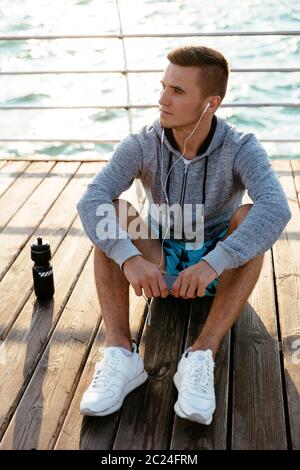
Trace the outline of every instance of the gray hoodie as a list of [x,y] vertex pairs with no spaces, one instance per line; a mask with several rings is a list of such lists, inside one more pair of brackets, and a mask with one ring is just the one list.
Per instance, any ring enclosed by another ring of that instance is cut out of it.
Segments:
[[[218,242],[215,248],[203,258],[220,276],[225,269],[236,268],[268,250],[279,237],[291,216],[287,200],[279,181],[272,169],[266,152],[253,134],[241,132],[221,118],[217,116],[217,125],[212,139],[206,151],[201,155],[197,155],[187,167],[186,178],[185,173],[186,167],[182,159],[173,168],[169,176],[168,191],[169,205],[176,204],[181,200],[186,204],[198,204],[202,202],[202,196],[205,166],[207,158],[207,173],[205,186],[204,229],[205,241],[209,240],[222,230],[228,228],[232,214],[240,205],[246,189],[253,202],[253,207],[239,227],[223,241]],[[77,207],[83,227],[92,242],[121,267],[126,260],[133,256],[141,254],[132,242],[129,235],[120,229],[120,237],[116,239],[101,239],[97,234],[97,227],[100,217],[96,214],[99,204],[111,204],[121,193],[129,188],[135,178],[140,179],[149,203],[161,204],[165,202],[161,181],[161,163],[163,159],[163,174],[162,181],[166,180],[168,168],[180,157],[180,152],[172,147],[165,135],[161,146],[162,128],[158,118],[152,125],[144,126],[139,132],[130,134],[119,143],[111,159],[89,184]]]

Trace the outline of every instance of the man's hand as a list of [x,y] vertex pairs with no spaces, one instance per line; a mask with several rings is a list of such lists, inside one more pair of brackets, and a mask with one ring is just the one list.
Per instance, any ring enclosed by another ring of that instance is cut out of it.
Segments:
[[137,296],[142,296],[142,288],[147,298],[156,297],[162,297],[164,298],[168,296],[168,288],[162,276],[163,270],[157,265],[145,259],[142,256],[138,255],[126,260],[122,268],[127,279],[132,286]]
[[179,273],[177,281],[176,279],[172,289],[174,297],[180,297],[184,299],[192,299],[197,297],[203,297],[205,294],[205,289],[212,281],[218,277],[216,272],[211,268],[209,264],[202,260],[194,265],[189,267]]

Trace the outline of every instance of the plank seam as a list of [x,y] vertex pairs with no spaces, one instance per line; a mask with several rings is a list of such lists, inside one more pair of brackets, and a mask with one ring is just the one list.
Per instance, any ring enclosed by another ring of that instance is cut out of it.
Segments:
[[234,380],[234,356],[235,348],[234,350],[235,338],[235,325],[233,325],[230,330],[229,351],[229,360],[228,383],[228,395],[227,418],[227,429],[226,446],[226,450],[232,450],[232,444],[233,438],[232,434],[233,424],[233,409],[234,411],[233,402]]
[[286,383],[284,369],[284,363],[282,347],[282,338],[281,334],[279,314],[278,297],[276,280],[275,267],[275,263],[273,251],[273,247],[271,250],[271,254],[273,277],[274,291],[275,313],[275,317],[278,337],[278,341],[279,347],[278,349],[280,366],[281,378],[282,395],[283,399],[283,404],[285,423],[287,443],[287,449],[290,450],[292,449],[292,444],[291,429],[289,415],[288,397],[287,396]]

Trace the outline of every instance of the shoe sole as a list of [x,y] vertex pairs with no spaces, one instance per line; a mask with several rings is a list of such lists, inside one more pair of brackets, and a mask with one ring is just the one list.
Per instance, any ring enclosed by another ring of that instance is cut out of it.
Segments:
[[[198,413],[188,415],[184,412],[180,406],[178,399],[174,405],[174,410],[177,415],[182,418],[185,419],[195,422],[200,423],[198,424],[210,425],[212,421],[212,415],[209,419],[205,419],[203,416]],[[181,385],[181,381],[180,374],[176,372],[173,378],[174,383],[177,389],[178,393]]]
[[129,393],[144,383],[148,378],[148,374],[144,370],[143,373],[127,385],[119,401],[110,408],[100,412],[95,412],[88,408],[80,408],[80,414],[88,416],[97,416],[99,417],[109,415],[117,411],[122,407],[124,400]]

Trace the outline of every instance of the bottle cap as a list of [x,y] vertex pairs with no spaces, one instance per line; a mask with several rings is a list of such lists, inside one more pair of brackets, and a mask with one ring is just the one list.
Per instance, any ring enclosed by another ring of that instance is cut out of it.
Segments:
[[38,237],[36,241],[32,243],[31,248],[34,251],[39,253],[40,252],[45,252],[51,249],[48,241],[46,239],[42,239],[42,237]]
[[38,237],[36,241],[32,243],[31,248],[31,257],[33,261],[41,261],[39,262],[49,261],[51,258],[51,251],[49,243],[47,240],[41,238],[43,237]]

